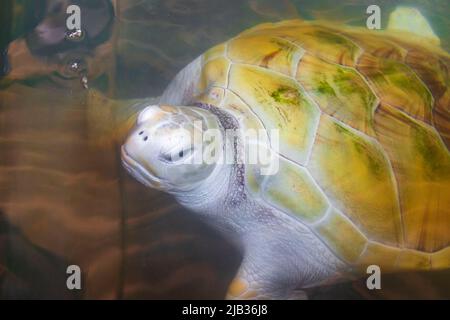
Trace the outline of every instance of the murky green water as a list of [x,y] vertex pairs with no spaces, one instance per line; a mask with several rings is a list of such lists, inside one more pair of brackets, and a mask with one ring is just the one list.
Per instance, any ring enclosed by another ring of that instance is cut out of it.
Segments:
[[[140,0],[88,1],[86,22],[89,26],[88,41],[66,46],[61,34],[67,16],[62,11],[70,1],[7,1],[2,8],[1,24],[8,33],[2,35],[0,44],[4,49],[8,45],[7,73],[0,79],[0,298],[222,298],[239,264],[240,256],[234,248],[194,216],[177,205],[170,196],[143,187],[125,173],[120,164],[118,150],[123,137],[133,120],[133,102],[146,98],[159,96],[172,78],[181,68],[207,49],[258,23],[298,18],[365,26],[367,5],[374,4],[380,5],[382,28],[386,26],[390,12],[398,5],[417,7],[427,18],[444,49],[450,50],[450,1],[396,1],[348,0],[339,2],[320,0],[227,0]],[[437,273],[430,277],[404,275],[393,280],[383,294],[365,292],[360,283],[345,284],[312,292],[312,298],[412,297],[417,292],[420,297],[435,298],[450,297],[448,273]],[[83,271],[83,290],[76,293],[66,290],[66,266],[77,263]],[[426,289],[409,291],[407,283]],[[436,284],[448,283],[442,288]],[[81,82],[84,75],[88,82]]]

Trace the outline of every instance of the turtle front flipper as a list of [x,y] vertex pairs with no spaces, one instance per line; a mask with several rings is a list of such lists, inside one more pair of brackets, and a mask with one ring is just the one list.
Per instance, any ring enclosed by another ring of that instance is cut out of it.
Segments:
[[[226,296],[226,300],[261,300],[276,299],[303,300],[307,299],[306,293],[295,288],[296,281],[289,277],[295,274],[294,270],[289,270],[291,263],[279,264],[284,265],[284,269],[278,268],[261,268],[261,264],[257,263],[255,259],[247,259],[245,258],[238,272],[229,285]],[[283,279],[280,280],[280,275]]]
[[280,299],[284,297],[280,297],[274,296],[273,290],[271,288],[270,282],[261,275],[261,273],[251,267],[256,265],[254,264],[244,262],[241,266],[237,274],[230,284],[227,291],[226,298],[228,300],[245,300],[268,299]]
[[240,210],[238,214],[240,221],[246,220],[245,232],[240,234],[238,242],[243,258],[239,269],[229,286],[226,297],[228,299],[305,299],[307,295],[298,291],[323,283],[324,278],[332,282],[339,279],[341,273],[346,267],[314,233],[306,227],[300,224],[294,224],[291,218],[271,207],[264,207],[257,203],[248,202],[244,207],[253,208],[247,211]]
[[255,298],[259,295],[256,289],[251,287],[250,283],[243,274],[239,274],[233,279],[228,288],[226,296],[226,299],[230,300],[237,299],[248,299]]
[[239,269],[233,280],[231,282],[227,290],[226,299],[231,300],[255,300],[278,299],[288,299],[295,288],[292,277],[296,272],[292,269],[287,257],[282,257],[278,256],[277,252],[273,252],[272,244],[276,243],[280,244],[278,237],[274,236],[272,241],[267,241],[264,249],[260,250],[255,246],[247,247]]
[[226,297],[227,300],[270,299],[283,299],[285,298],[289,300],[307,300],[308,297],[305,291],[299,290],[294,290],[289,294],[285,296],[274,296],[271,294],[269,294],[269,288],[264,288],[263,284],[256,281],[248,280],[252,278],[246,277],[244,273],[239,273],[232,281],[229,285]]

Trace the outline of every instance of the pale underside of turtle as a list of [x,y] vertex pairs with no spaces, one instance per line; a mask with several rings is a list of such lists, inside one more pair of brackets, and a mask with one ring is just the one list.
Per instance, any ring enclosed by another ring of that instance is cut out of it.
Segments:
[[[450,267],[450,56],[440,48],[411,34],[389,31],[383,32],[349,27],[335,28],[326,24],[300,21],[286,21],[260,25],[244,32],[232,39],[209,50],[182,71],[162,96],[162,102],[200,102],[222,108],[238,119],[241,128],[279,130],[279,170],[277,174],[262,176],[248,166],[245,175],[247,193],[295,219],[308,228],[341,260],[357,272],[365,272],[368,265],[375,264],[387,271],[443,269]],[[181,82],[189,83],[178,91]],[[194,75],[191,70],[202,70]]]

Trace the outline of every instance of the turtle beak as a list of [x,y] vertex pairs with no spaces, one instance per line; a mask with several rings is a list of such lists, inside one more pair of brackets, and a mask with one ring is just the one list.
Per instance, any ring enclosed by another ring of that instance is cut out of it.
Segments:
[[127,144],[122,146],[121,151],[122,164],[127,171],[140,182],[146,186],[157,189],[162,189],[161,180],[152,173],[152,170],[146,167],[145,168],[136,160],[130,154],[127,150]]

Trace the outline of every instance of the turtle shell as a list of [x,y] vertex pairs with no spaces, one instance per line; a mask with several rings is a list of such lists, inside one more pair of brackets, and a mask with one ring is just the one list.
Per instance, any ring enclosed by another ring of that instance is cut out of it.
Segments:
[[[202,72],[196,90],[196,100],[224,108],[235,115],[244,129],[279,130],[279,169],[276,174],[263,176],[250,166],[245,167],[247,188],[253,195],[305,224],[343,260],[361,270],[371,264],[377,264],[388,270],[450,268],[450,96],[449,55],[441,49],[425,43],[412,35],[346,27],[339,29],[316,22],[287,21],[260,25],[208,51],[201,56]],[[276,143],[267,135],[268,144]]]

